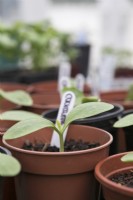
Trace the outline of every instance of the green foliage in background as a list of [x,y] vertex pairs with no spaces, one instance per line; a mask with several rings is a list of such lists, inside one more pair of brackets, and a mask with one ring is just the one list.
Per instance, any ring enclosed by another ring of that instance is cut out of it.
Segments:
[[49,21],[43,21],[41,22],[31,23],[17,22],[13,24],[9,25],[4,24],[0,22],[0,59],[8,59],[10,63],[11,62],[15,60],[22,61],[29,60],[30,66],[25,66],[27,67],[31,67],[31,69],[36,70],[43,70],[44,68],[58,64],[59,59],[62,52],[66,54],[70,60],[71,60],[76,57],[77,53],[77,50],[73,48],[71,42],[72,42],[70,34],[64,33],[60,31],[53,27]]
[[128,92],[125,100],[128,101],[133,101],[133,84],[129,86]]

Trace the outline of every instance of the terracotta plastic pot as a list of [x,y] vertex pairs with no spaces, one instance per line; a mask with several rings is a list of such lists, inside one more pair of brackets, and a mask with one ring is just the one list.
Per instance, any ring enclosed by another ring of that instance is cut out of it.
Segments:
[[32,94],[31,96],[33,100],[33,105],[31,106],[24,106],[20,109],[25,110],[39,114],[43,114],[41,113],[44,112],[44,111],[56,108],[59,108],[60,102],[60,98],[59,94],[52,94],[48,93],[50,94]]
[[114,91],[102,92],[100,93],[100,97],[102,100],[103,101],[115,103],[117,103],[121,104],[124,108],[125,110],[129,109],[133,109],[133,101],[125,101],[127,94],[127,90],[116,90]]
[[122,162],[120,159],[122,156],[126,154],[127,153],[121,153],[107,158],[102,161],[101,161],[96,165],[95,172],[96,179],[101,183],[104,196],[105,200],[132,200],[133,198],[133,189],[128,187],[122,186],[119,184],[115,183],[107,178],[114,174],[123,172],[132,169],[133,171],[133,164],[132,162],[126,163]]
[[58,74],[58,66],[53,67],[51,66],[47,68],[46,68],[43,70],[36,71],[36,70],[29,69],[21,70],[22,73],[21,73],[19,77],[19,81],[22,83],[30,84],[35,83],[40,81],[44,81],[57,80]]
[[0,100],[0,112],[11,110],[20,108],[21,107],[13,103],[8,101],[9,100],[1,99]]
[[[0,89],[2,89],[6,91],[22,90],[29,92],[32,92],[32,86],[24,85],[25,84],[13,83],[4,82],[0,83]],[[0,100],[0,112],[5,111],[16,109],[20,108],[21,107],[17,105],[8,101],[9,100],[1,99]]]
[[[0,177],[0,200],[16,200],[16,194],[15,190],[14,179],[11,177]],[[11,155],[11,152],[7,149],[3,147],[0,146],[0,153],[5,153],[3,154]]]
[[[34,88],[33,91],[34,89],[34,93],[46,93],[59,94],[58,91],[58,85],[57,81],[45,81],[41,82],[38,82],[30,85]],[[91,90],[89,86],[86,84],[85,83],[84,89],[84,93],[85,93],[89,94]]]
[[[103,129],[111,133],[114,139],[113,138],[113,143],[111,145],[110,150],[110,154],[113,154],[119,152],[119,149],[121,145],[121,136],[119,133],[119,138],[117,133],[118,129],[114,128],[113,129],[113,125],[118,119],[122,115],[123,111],[124,110],[122,106],[118,104],[114,104],[114,109],[111,110],[95,116],[79,120],[75,120],[73,123],[75,124],[86,125],[92,126]],[[53,109],[55,110],[50,110],[45,112],[42,114],[44,118],[46,118],[54,122],[56,122],[55,121],[57,117],[58,109]]]
[[0,120],[0,146],[3,146],[2,139],[3,135],[7,130],[8,129],[16,123],[18,121],[4,120]]
[[15,83],[5,82],[1,82],[0,85],[0,89],[2,89],[6,91],[21,90],[23,90],[31,93],[33,90],[32,86],[29,86],[25,84]]
[[6,141],[4,143],[11,151],[14,156],[19,160],[22,166],[22,172],[15,178],[16,183],[17,195],[18,200],[40,200],[44,199],[49,200],[69,200],[97,200],[98,195],[99,185],[94,176],[94,169],[97,163],[104,158],[108,156],[109,150],[109,146],[112,141],[112,136],[107,132],[103,130],[92,127],[87,126],[71,125],[68,130],[67,139],[74,139],[76,140],[81,139],[84,141],[98,141],[101,145],[95,148],[86,150],[69,152],[35,152],[21,149],[23,142],[28,139],[28,140],[33,141],[37,139],[48,143],[50,141],[52,130],[47,128],[41,130],[20,138]]

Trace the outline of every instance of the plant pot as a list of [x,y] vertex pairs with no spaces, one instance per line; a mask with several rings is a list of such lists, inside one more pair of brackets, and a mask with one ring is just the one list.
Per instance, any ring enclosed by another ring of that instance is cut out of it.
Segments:
[[125,77],[128,78],[132,78],[133,76],[133,71],[132,67],[128,66],[120,66],[116,68],[115,73],[115,78]]
[[[36,83],[32,84],[31,83],[31,87],[33,87],[34,93],[46,93],[59,94],[58,89],[58,82],[56,81],[43,81],[41,82]],[[92,91],[91,90],[88,84],[85,84],[84,87],[84,93],[88,94]]]
[[126,98],[128,93],[127,90],[114,90],[116,91],[101,92],[100,93],[100,97],[102,101],[104,101],[112,103],[117,103],[121,104],[124,108],[125,110],[130,109],[132,109],[133,107],[133,102],[131,101],[125,101]]
[[[113,125],[118,119],[122,114],[123,112],[123,108],[122,106],[118,104],[114,104],[114,109],[111,110],[95,116],[93,117],[86,118],[84,119],[76,120],[73,122],[74,124],[87,125],[92,126],[103,129],[111,133],[113,137],[113,143],[111,145],[110,150],[110,154],[113,154],[119,152],[119,147],[121,144],[121,138],[118,138],[118,134],[117,133],[118,129],[114,128],[113,129]],[[59,109],[53,109],[55,110],[50,110],[45,112],[42,114],[44,118],[48,119],[54,122],[55,122],[57,116],[58,110]]]
[[13,103],[8,101],[9,100],[1,99],[0,100],[0,112],[11,110],[20,108],[21,107]]
[[20,78],[19,78],[21,83],[30,84],[42,81],[46,81],[57,80],[58,76],[58,67],[51,67],[47,68],[43,70],[38,71],[28,70],[23,70],[20,76]]
[[0,85],[0,89],[7,91],[19,90],[23,90],[28,92],[31,93],[33,89],[32,90],[32,86],[29,86],[25,84],[15,83],[5,82],[1,82]]
[[32,112],[39,114],[42,114],[42,112],[52,109],[57,108],[59,108],[60,102],[60,98],[59,94],[52,94],[48,93],[50,94],[32,94],[31,96],[33,100],[33,105],[31,106],[24,106],[20,109]]
[[96,165],[95,172],[96,179],[99,181],[102,186],[103,193],[105,200],[132,200],[133,198],[133,189],[128,187],[122,186],[119,184],[115,183],[107,178],[114,174],[123,172],[124,171],[131,169],[133,169],[133,165],[132,162],[126,163],[122,162],[120,159],[122,156],[126,154],[127,153],[122,153],[120,154],[114,155],[107,158],[101,161]]
[[[14,179],[11,177],[5,177],[7,178],[3,177],[0,177],[0,200],[16,200],[16,194],[15,190]],[[11,152],[7,149],[3,147],[0,146],[0,153],[5,153],[3,154],[11,155]]]
[[27,139],[33,142],[37,137],[40,141],[49,142],[51,137],[52,130],[48,128],[42,129],[26,136],[16,139],[5,141],[4,140],[4,144],[10,149],[12,153],[20,162],[22,166],[22,172],[15,178],[16,182],[17,196],[18,200],[40,200],[44,199],[49,200],[69,200],[97,200],[99,186],[94,176],[94,168],[97,163],[102,159],[108,156],[109,146],[112,141],[112,136],[107,132],[103,130],[92,127],[86,126],[71,125],[68,130],[67,139],[81,139],[84,141],[98,141],[101,145],[95,148],[86,150],[69,152],[37,152],[20,149],[23,143]]
[[8,130],[6,129],[8,129],[16,123],[16,121],[6,120],[0,120],[0,146],[3,146],[2,139],[3,134]]

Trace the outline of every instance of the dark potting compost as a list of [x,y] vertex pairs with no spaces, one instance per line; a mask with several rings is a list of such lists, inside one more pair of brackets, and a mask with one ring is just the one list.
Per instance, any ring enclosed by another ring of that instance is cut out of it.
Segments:
[[[65,152],[76,151],[85,150],[93,148],[100,146],[101,145],[97,142],[84,142],[80,139],[81,140],[76,141],[72,139],[71,139],[67,141],[66,141],[64,145],[64,150]],[[23,145],[22,148],[22,149],[34,151],[49,152],[59,152],[59,148],[55,146],[50,146],[52,145],[39,141],[34,141],[34,143],[33,143],[28,140],[26,140]]]
[[133,188],[133,169],[131,170],[130,170],[126,172],[116,174],[109,178],[112,180],[112,181],[117,183],[118,184],[123,185],[121,186],[126,186],[132,188]]

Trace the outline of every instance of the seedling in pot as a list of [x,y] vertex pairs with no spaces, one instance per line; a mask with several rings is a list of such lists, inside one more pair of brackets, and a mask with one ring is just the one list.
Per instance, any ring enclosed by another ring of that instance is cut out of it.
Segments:
[[[116,122],[115,121],[114,127],[117,128],[122,128],[126,127],[131,126],[133,125],[133,114],[129,114],[125,116],[120,119]],[[127,154],[122,157],[121,160],[124,162],[133,162],[133,152],[132,154],[131,152]]]
[[[62,97],[60,106],[59,108],[57,117],[55,126],[59,128],[64,125],[65,121],[65,120],[67,116],[73,108],[74,107],[76,98],[74,93],[69,91],[67,92],[65,92]],[[55,130],[52,135],[51,144],[51,146],[55,146],[54,145],[57,147],[60,147],[60,143],[59,138]],[[63,140],[64,142],[67,134],[67,127],[63,134]]]
[[57,132],[60,142],[60,152],[63,152],[64,150],[64,144],[63,135],[65,131],[69,125],[71,123],[75,120],[93,116],[107,111],[113,109],[114,106],[108,103],[100,102],[88,102],[90,103],[81,104],[73,108],[73,109],[66,117],[65,121],[63,125],[62,126],[60,122],[57,122],[57,126],[58,124],[57,128],[54,123],[49,120],[46,119],[41,117],[36,117],[31,119],[23,120],[17,123],[7,130],[3,137],[5,140],[18,138],[19,137],[24,136],[38,130],[43,128],[50,127]]
[[31,106],[33,104],[33,100],[32,99],[28,93],[22,90],[18,90],[12,91],[8,92],[10,91],[5,91],[1,89],[0,90],[0,97],[5,99],[15,104],[20,105],[27,106]]

